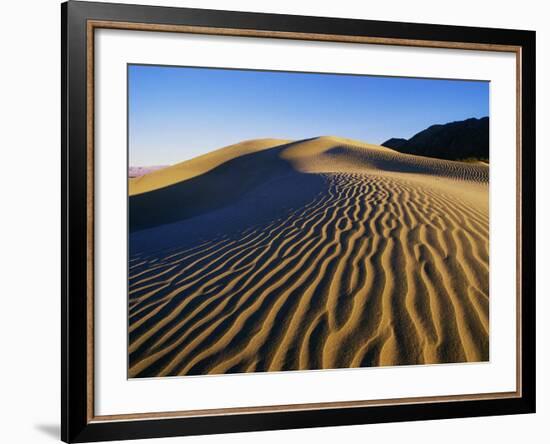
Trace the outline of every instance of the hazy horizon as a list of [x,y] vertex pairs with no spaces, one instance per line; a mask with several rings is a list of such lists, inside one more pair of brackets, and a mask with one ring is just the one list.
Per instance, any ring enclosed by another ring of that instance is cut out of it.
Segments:
[[489,116],[489,81],[427,79],[340,74],[303,73],[207,68],[173,67],[146,65],[128,65],[128,104],[129,166],[136,167],[174,164],[244,140],[263,138],[276,138],[297,140],[326,135],[334,135],[379,144],[392,137],[407,138],[432,125],[467,119]]

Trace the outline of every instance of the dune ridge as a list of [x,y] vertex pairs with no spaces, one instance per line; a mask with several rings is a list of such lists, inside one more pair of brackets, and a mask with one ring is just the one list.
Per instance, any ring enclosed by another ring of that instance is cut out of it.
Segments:
[[[489,359],[489,280],[488,166],[400,154],[387,148],[335,137],[323,137],[271,146],[248,144],[246,166],[259,162],[283,162],[276,175],[236,196],[208,211],[216,223],[211,223],[206,213],[190,214],[182,221],[138,231],[130,236],[129,290],[129,377],[185,375],[483,361]],[[285,183],[297,194],[302,194],[293,207],[282,206],[260,221],[255,213],[262,211],[261,203],[279,188],[286,195]],[[162,238],[167,232],[174,241],[164,249],[153,248],[146,240]],[[167,188],[153,176],[148,184],[160,184],[148,193],[166,193]],[[228,211],[235,206],[239,218],[226,223]],[[196,226],[215,226],[196,235]],[[309,186],[299,186],[312,176],[316,181]],[[239,156],[233,157],[231,167],[239,166]],[[220,163],[207,171],[216,171]]]
[[144,193],[168,186],[201,175],[230,160],[247,154],[252,152],[256,152],[289,142],[281,139],[255,139],[235,144],[213,151],[189,160],[156,171],[152,171],[139,177],[130,178],[129,183],[129,195],[131,196]]

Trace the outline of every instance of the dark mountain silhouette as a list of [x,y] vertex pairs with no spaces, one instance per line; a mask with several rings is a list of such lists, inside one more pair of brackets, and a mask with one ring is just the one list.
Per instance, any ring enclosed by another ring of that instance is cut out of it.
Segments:
[[433,125],[418,133],[408,140],[397,138],[392,138],[381,144],[402,153],[452,160],[462,160],[473,159],[489,161],[489,117],[484,117],[479,119],[475,118],[443,124]]
[[408,142],[408,140],[403,138],[391,138],[382,144],[383,146],[391,148],[395,150],[398,150]]

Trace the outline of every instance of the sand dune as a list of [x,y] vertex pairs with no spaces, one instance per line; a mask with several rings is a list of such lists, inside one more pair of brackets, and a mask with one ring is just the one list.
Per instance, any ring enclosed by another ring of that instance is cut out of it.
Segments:
[[213,151],[198,157],[188,160],[158,171],[147,174],[140,177],[131,178],[129,181],[129,195],[132,196],[165,187],[187,180],[205,173],[228,161],[253,152],[256,152],[289,142],[281,139],[258,139],[256,140],[246,141]]
[[203,158],[198,168],[187,171],[183,163],[166,175],[169,168],[143,176],[143,188],[135,188],[130,200],[129,331],[129,375],[137,377],[460,362],[489,360],[488,219],[488,166],[400,154],[387,148],[334,137],[323,137],[297,142],[249,141],[245,150],[231,147],[209,154],[212,163]]

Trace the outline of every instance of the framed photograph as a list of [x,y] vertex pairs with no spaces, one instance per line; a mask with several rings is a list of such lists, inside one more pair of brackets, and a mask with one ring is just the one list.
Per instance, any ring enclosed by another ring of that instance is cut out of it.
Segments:
[[535,412],[535,32],[525,31],[69,1],[62,6],[62,440],[80,442],[525,413]]

